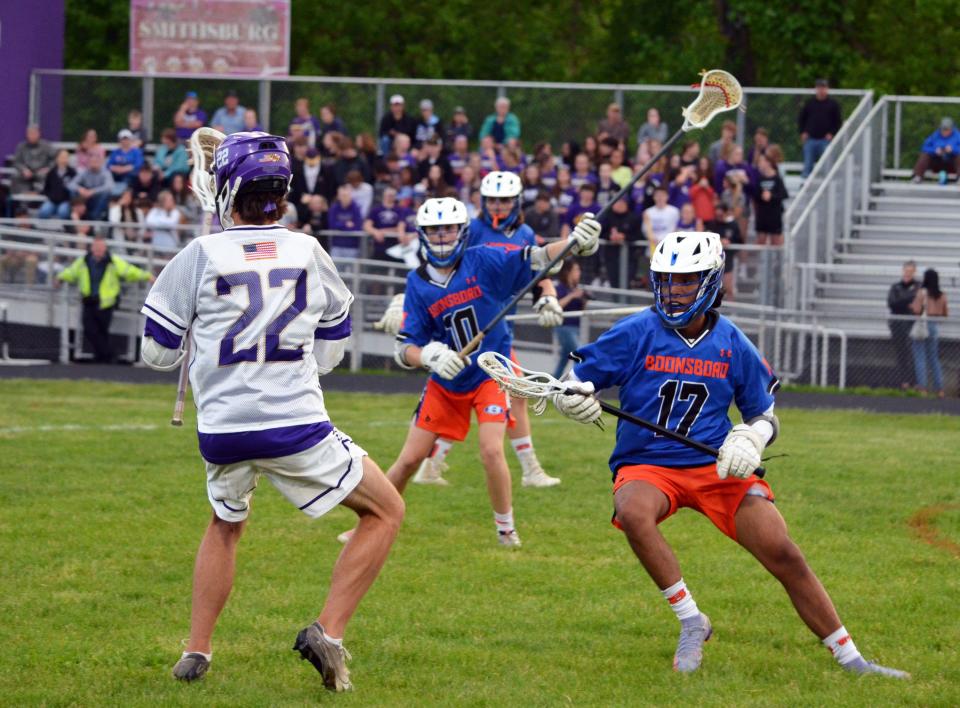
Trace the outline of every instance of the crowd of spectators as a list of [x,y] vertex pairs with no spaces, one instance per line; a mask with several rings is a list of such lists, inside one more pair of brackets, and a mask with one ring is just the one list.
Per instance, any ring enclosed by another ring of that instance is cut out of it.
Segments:
[[[618,103],[611,103],[589,135],[573,136],[555,151],[551,143],[523,143],[523,125],[506,95],[496,98],[490,114],[477,121],[478,131],[461,105],[448,116],[438,115],[430,97],[419,100],[416,113],[408,112],[406,97],[394,93],[375,133],[352,133],[331,103],[321,106],[316,116],[307,97],[295,100],[293,117],[283,130],[290,149],[293,171],[288,209],[280,222],[317,237],[335,258],[364,256],[411,265],[416,263],[415,212],[422,200],[439,195],[461,198],[473,217],[481,210],[479,183],[490,170],[514,171],[523,181],[522,206],[524,217],[542,242],[567,235],[584,213],[599,211],[663,145],[671,130],[656,107],[649,108],[635,133]],[[43,197],[35,214],[43,219],[103,221],[115,224],[110,233],[115,238],[146,243],[168,252],[178,249],[189,232],[176,227],[199,222],[201,210],[188,185],[190,169],[185,145],[194,129],[207,124],[225,133],[261,129],[256,112],[243,106],[232,90],[210,116],[196,92],[188,91],[151,156],[146,153],[141,113],[130,111],[126,126],[116,134],[117,146],[107,153],[93,128],[80,135],[75,152],[55,151],[32,125],[14,157],[13,193],[32,192]],[[727,245],[743,244],[755,231],[757,243],[782,244],[782,213],[787,194],[780,171],[783,153],[763,128],[757,129],[745,149],[734,122],[723,123],[721,137],[702,153],[700,143],[691,140],[660,160],[611,211],[604,221],[604,247],[598,255],[581,261],[578,276],[586,285],[636,286],[644,284],[647,257],[665,233],[679,229],[719,231]],[[734,252],[728,253],[728,297],[734,295]],[[819,139],[817,130],[808,128],[804,145]]]

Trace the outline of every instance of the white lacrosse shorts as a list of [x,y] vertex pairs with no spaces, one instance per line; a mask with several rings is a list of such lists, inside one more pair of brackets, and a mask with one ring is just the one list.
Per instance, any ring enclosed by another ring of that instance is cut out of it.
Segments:
[[359,483],[363,475],[363,459],[368,453],[335,427],[332,432],[316,445],[304,451],[283,457],[254,459],[223,465],[206,462],[208,498],[217,516],[224,521],[236,523],[245,520],[248,515],[252,496],[261,475],[265,475],[278,491],[291,503],[312,518],[318,518],[342,502]]

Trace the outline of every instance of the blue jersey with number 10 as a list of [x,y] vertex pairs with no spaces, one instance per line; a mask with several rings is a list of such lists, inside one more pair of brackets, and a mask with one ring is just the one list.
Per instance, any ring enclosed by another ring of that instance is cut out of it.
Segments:
[[[397,337],[400,341],[421,347],[432,341],[439,341],[456,351],[460,350],[495,317],[513,294],[530,281],[532,274],[528,248],[510,252],[495,248],[478,247],[467,249],[455,270],[443,284],[432,280],[424,265],[408,274],[404,305],[403,323]],[[430,377],[446,389],[458,393],[473,391],[489,377],[476,365],[475,360],[451,381],[434,375]],[[506,321],[502,320],[483,339],[477,352],[494,351],[509,356],[512,338]]]
[[[626,411],[716,448],[720,447],[732,426],[727,415],[733,401],[746,421],[760,415],[772,406],[779,383],[770,366],[744,334],[730,320],[711,311],[704,331],[692,342],[675,330],[665,328],[655,310],[651,308],[621,320],[595,342],[581,348],[572,355],[577,361],[573,371],[579,380],[592,382],[598,390],[619,385],[620,406]],[[647,464],[670,467],[689,467],[710,464],[715,458],[620,419],[617,426],[617,442],[609,463],[613,472],[623,465]]]

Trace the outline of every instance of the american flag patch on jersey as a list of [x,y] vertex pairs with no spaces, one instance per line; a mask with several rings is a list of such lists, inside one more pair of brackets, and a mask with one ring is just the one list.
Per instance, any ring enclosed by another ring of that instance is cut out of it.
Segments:
[[242,244],[245,260],[249,261],[276,258],[277,256],[276,242],[256,242],[258,243]]

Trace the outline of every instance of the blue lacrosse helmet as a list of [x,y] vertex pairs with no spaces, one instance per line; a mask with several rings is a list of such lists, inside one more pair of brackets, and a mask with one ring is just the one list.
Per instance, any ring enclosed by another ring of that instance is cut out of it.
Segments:
[[277,192],[283,195],[287,193],[292,175],[289,152],[284,138],[263,132],[239,132],[227,136],[214,152],[214,173],[217,209],[220,222],[225,226],[233,225],[231,216],[237,194],[252,192]]
[[[719,234],[708,232],[674,232],[666,235],[654,251],[650,265],[650,283],[654,294],[655,308],[665,326],[672,329],[683,328],[707,311],[715,302],[721,287],[725,261],[721,240]],[[695,299],[690,304],[681,304],[674,300],[675,290],[682,290],[688,293],[696,285]],[[674,280],[677,274],[697,274],[697,281],[680,284]]]
[[[480,189],[482,204],[482,215],[484,220],[494,228],[502,231],[514,225],[520,219],[520,197],[523,187],[519,176],[511,172],[501,171],[495,171],[487,174],[481,182]],[[486,200],[491,197],[504,198],[511,198],[515,201],[510,212],[505,218],[497,218],[489,212]]]
[[[466,247],[466,234],[469,219],[465,205],[459,200],[452,198],[432,198],[425,201],[419,208],[416,218],[416,227],[421,245],[421,252],[428,262],[437,267],[452,267],[458,262]],[[448,244],[437,244],[431,243],[426,229],[433,227],[455,225],[459,227],[456,240]]]

